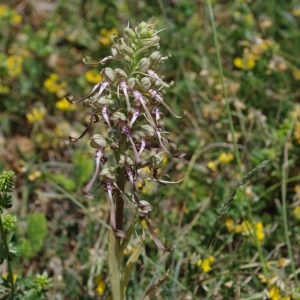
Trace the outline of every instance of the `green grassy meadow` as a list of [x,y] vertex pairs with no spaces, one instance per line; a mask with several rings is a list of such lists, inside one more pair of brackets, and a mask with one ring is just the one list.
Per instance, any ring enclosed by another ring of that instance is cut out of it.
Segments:
[[[214,300],[243,299],[300,300],[300,55],[300,5],[298,1],[220,0],[145,0],[91,1],[85,0],[0,1],[0,170],[13,170],[16,175],[13,192],[13,207],[7,210],[19,219],[11,242],[17,250],[12,264],[16,286],[21,291],[29,287],[23,280],[35,274],[46,274],[51,282],[38,299],[111,299],[107,254],[110,208],[106,193],[99,181],[92,189],[93,199],[84,195],[81,191],[93,176],[95,149],[90,146],[90,137],[95,134],[105,134],[106,128],[101,117],[76,144],[68,142],[69,136],[78,138],[89,124],[90,112],[85,105],[69,103],[67,96],[82,98],[101,80],[103,66],[85,62],[97,62],[111,54],[112,36],[122,37],[127,24],[134,28],[138,23],[155,18],[160,38],[160,51],[166,58],[160,69],[165,82],[172,83],[165,95],[165,102],[179,118],[174,117],[167,108],[163,110],[163,125],[183,156],[173,158],[166,153],[158,170],[158,177],[177,183],[163,184],[148,180],[140,190],[141,197],[153,206],[150,218],[155,233],[165,245],[177,244],[171,252],[160,251],[153,240],[144,221],[138,220],[123,256],[128,259],[140,242],[143,246],[127,287],[126,299],[210,299]],[[0,267],[0,298],[9,287],[7,280],[7,268],[5,261]],[[126,230],[135,217],[128,204],[125,208],[124,224]],[[24,293],[23,299],[34,299]],[[267,160],[265,166],[255,168]]]

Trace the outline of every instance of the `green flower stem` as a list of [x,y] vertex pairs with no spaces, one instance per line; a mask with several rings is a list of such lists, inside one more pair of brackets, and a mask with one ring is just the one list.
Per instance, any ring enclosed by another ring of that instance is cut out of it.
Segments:
[[1,240],[4,246],[5,255],[7,259],[8,278],[9,283],[10,281],[11,293],[11,299],[14,299],[14,294],[15,290],[13,276],[12,268],[11,263],[9,248],[7,241],[7,236],[5,231],[3,227],[1,215],[0,216],[0,232]]
[[217,59],[219,71],[221,79],[222,92],[223,92],[224,97],[226,105],[226,109],[229,123],[230,131],[232,135],[232,137],[234,148],[235,157],[238,165],[240,174],[242,175],[242,166],[239,152],[235,135],[235,131],[233,122],[232,117],[232,113],[230,107],[226,89],[225,86],[223,69],[221,59],[219,45],[217,39],[217,32],[213,13],[211,0],[206,0],[207,5],[208,7],[209,15],[212,27],[213,33],[214,43],[216,50]]
[[284,145],[284,161],[282,165],[282,175],[281,186],[282,208],[282,215],[284,227],[284,231],[288,254],[291,264],[292,271],[294,275],[296,286],[298,286],[298,279],[297,279],[295,263],[293,257],[292,247],[290,239],[289,226],[288,226],[287,205],[287,188],[288,168],[288,138]]

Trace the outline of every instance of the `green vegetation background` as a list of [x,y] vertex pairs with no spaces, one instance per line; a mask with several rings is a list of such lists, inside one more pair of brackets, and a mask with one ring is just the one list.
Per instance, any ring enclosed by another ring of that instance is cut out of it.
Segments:
[[[298,299],[299,253],[300,239],[300,101],[300,7],[298,1],[254,0],[212,1],[227,98],[225,99],[207,3],[201,0],[103,1],[89,1],[83,0],[25,1],[1,1],[0,9],[0,168],[14,170],[17,176],[13,210],[21,221],[16,237],[22,240],[21,255],[18,263],[17,276],[47,271],[52,280],[52,288],[47,295],[48,299],[109,299],[106,247],[108,229],[107,222],[109,206],[102,190],[93,201],[83,197],[80,191],[90,178],[93,170],[93,152],[86,137],[73,146],[65,143],[69,136],[79,136],[88,122],[87,111],[80,106],[72,106],[65,98],[68,94],[85,95],[100,78],[101,67],[86,66],[82,60],[86,55],[96,61],[110,54],[110,35],[122,35],[122,30],[128,23],[133,27],[139,22],[155,17],[161,30],[161,52],[170,56],[163,66],[166,81],[174,81],[175,85],[166,99],[169,105],[179,114],[185,111],[183,119],[175,119],[166,112],[165,125],[186,156],[182,159],[168,160],[164,171],[173,180],[185,179],[178,185],[167,186],[145,185],[144,196],[155,208],[152,218],[158,234],[168,244],[176,242],[177,248],[170,254],[163,254],[155,246],[143,226],[137,227],[135,242],[145,238],[145,248],[128,289],[128,299],[141,299],[148,287],[162,278],[169,269],[169,277],[157,293],[156,299]],[[271,160],[270,164],[239,192],[232,206],[217,228],[215,241],[202,262],[201,257],[209,241],[218,213],[230,194],[235,182],[264,160]],[[31,228],[31,237],[35,234],[31,221],[39,222],[39,217],[32,218],[32,212],[41,212],[46,218],[47,224],[40,220],[43,231],[42,237],[35,241],[29,239],[25,229]],[[230,130],[226,101],[228,101],[234,124],[234,136],[237,141],[242,165],[240,170],[233,151],[233,134]],[[92,130],[102,132],[101,123]]]

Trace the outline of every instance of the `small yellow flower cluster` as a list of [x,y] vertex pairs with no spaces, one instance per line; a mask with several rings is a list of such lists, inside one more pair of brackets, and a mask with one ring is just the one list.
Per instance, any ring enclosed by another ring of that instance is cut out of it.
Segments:
[[239,11],[234,11],[233,16],[236,22],[242,22],[244,27],[250,28],[254,26],[255,26],[255,20],[254,16],[251,12],[245,13],[238,10]]
[[268,39],[264,39],[266,40],[257,37],[254,41],[253,45],[250,45],[247,41],[242,43],[246,45],[245,46],[243,53],[243,57],[238,57],[234,58],[233,63],[236,68],[243,70],[250,70],[254,68],[256,64],[257,61],[261,58],[263,54],[269,50],[274,43],[270,40]]
[[43,120],[46,114],[46,111],[44,107],[34,107],[30,112],[26,114],[27,121],[30,123],[37,123],[42,120]]
[[208,273],[212,269],[211,265],[214,261],[215,260],[213,256],[209,256],[209,257],[203,260],[203,262],[200,258],[197,262],[196,265],[200,268],[206,273]]
[[94,280],[96,286],[95,291],[98,295],[103,295],[105,291],[106,286],[105,285],[105,281],[102,275],[97,275]]
[[283,268],[290,264],[290,260],[285,258],[281,258],[277,261],[277,265],[281,268]]
[[101,29],[99,38],[98,39],[100,44],[102,44],[104,46],[109,46],[111,43],[110,37],[113,35],[117,35],[118,34],[118,30],[116,28],[108,29],[105,28]]
[[300,17],[300,6],[297,6],[292,9],[292,14],[296,17]]
[[13,25],[17,25],[21,23],[22,21],[22,16],[16,11],[11,9],[6,5],[0,5],[0,19],[4,19],[8,20],[9,23]]
[[236,68],[244,70],[250,70],[254,68],[256,63],[252,55],[248,53],[242,57],[238,57],[234,58],[233,63]]
[[228,231],[230,232],[234,231],[236,233],[248,236],[253,230],[255,231],[255,235],[258,241],[263,241],[265,237],[264,229],[263,227],[263,223],[261,222],[256,222],[253,227],[250,222],[246,220],[242,221],[242,223],[240,224],[235,224],[233,220],[230,218],[226,218],[225,221],[225,225]]
[[28,180],[30,181],[34,181],[40,177],[42,176],[42,172],[40,170],[36,170],[32,172],[28,175]]
[[52,73],[44,82],[44,87],[49,91],[54,94],[56,94],[58,98],[63,98],[67,93],[67,89],[66,91],[67,85],[67,84],[65,81],[61,82],[59,82],[59,77],[57,73]]
[[297,122],[296,123],[294,127],[293,136],[295,140],[297,143],[298,144],[300,144],[300,123],[299,121]]
[[10,90],[10,88],[8,86],[0,84],[0,94],[9,94]]
[[70,103],[65,96],[64,98],[56,102],[56,108],[60,109],[58,110],[67,111],[71,111],[75,109],[75,106]]
[[269,294],[269,299],[274,300],[288,300],[292,299],[288,296],[282,296],[280,289],[277,287],[274,287],[270,288],[268,292]]
[[295,217],[296,218],[300,220],[300,206],[298,206],[294,208],[293,213],[293,214]]
[[9,7],[6,5],[0,5],[0,18],[3,18],[9,11]]
[[232,153],[228,152],[224,152],[220,153],[217,159],[217,160],[210,161],[207,163],[207,167],[213,172],[215,172],[217,169],[218,164],[227,164],[233,161],[234,157]]
[[13,77],[15,77],[19,75],[22,71],[23,58],[21,56],[17,56],[13,55],[7,58],[5,65],[7,69],[8,73],[8,76]]
[[88,70],[85,74],[84,76],[86,80],[90,83],[95,84],[101,81],[102,79],[101,75],[100,74],[100,73],[95,70]]
[[[2,276],[2,277],[4,280],[8,280],[8,273],[4,273]],[[16,283],[18,277],[17,274],[13,274],[13,282]]]
[[300,80],[300,69],[296,68],[297,69],[293,69],[292,73],[295,80]]
[[232,154],[232,153],[227,152],[226,154],[226,152],[222,152],[218,157],[218,162],[225,164],[227,164],[233,160],[234,158]]
[[300,201],[300,184],[296,184],[294,187],[294,189],[295,195],[294,193],[293,200],[296,201]]

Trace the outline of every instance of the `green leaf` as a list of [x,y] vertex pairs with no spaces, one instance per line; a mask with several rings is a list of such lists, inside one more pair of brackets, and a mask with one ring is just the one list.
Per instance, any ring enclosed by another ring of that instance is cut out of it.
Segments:
[[122,278],[121,285],[121,293],[124,294],[125,294],[126,288],[130,279],[131,274],[135,266],[136,265],[142,249],[144,247],[140,244],[138,244],[136,248],[133,251],[125,266]]
[[23,256],[28,259],[29,258],[33,256],[33,253],[30,241],[28,239],[22,238],[24,239],[21,239],[17,248],[18,250],[18,255]]
[[79,150],[75,152],[73,159],[73,163],[75,170],[75,176],[76,176],[73,181],[76,187],[81,187],[90,179],[92,174],[93,174],[94,164],[94,160],[85,152],[81,150]]
[[77,186],[76,185],[76,181],[75,183],[74,179],[67,177],[67,175],[60,173],[59,173],[51,176],[53,180],[65,189],[65,190],[70,191],[75,191]]
[[34,212],[28,219],[28,238],[31,244],[32,249],[34,253],[37,253],[42,248],[46,235],[48,234],[47,221],[43,213],[38,212]]
[[110,234],[109,232],[108,251],[108,255],[109,277],[111,286],[112,298],[115,300],[122,300],[123,298],[121,292],[121,270],[120,272],[121,264],[121,260],[120,249],[119,244],[116,238],[114,230],[111,229]]

